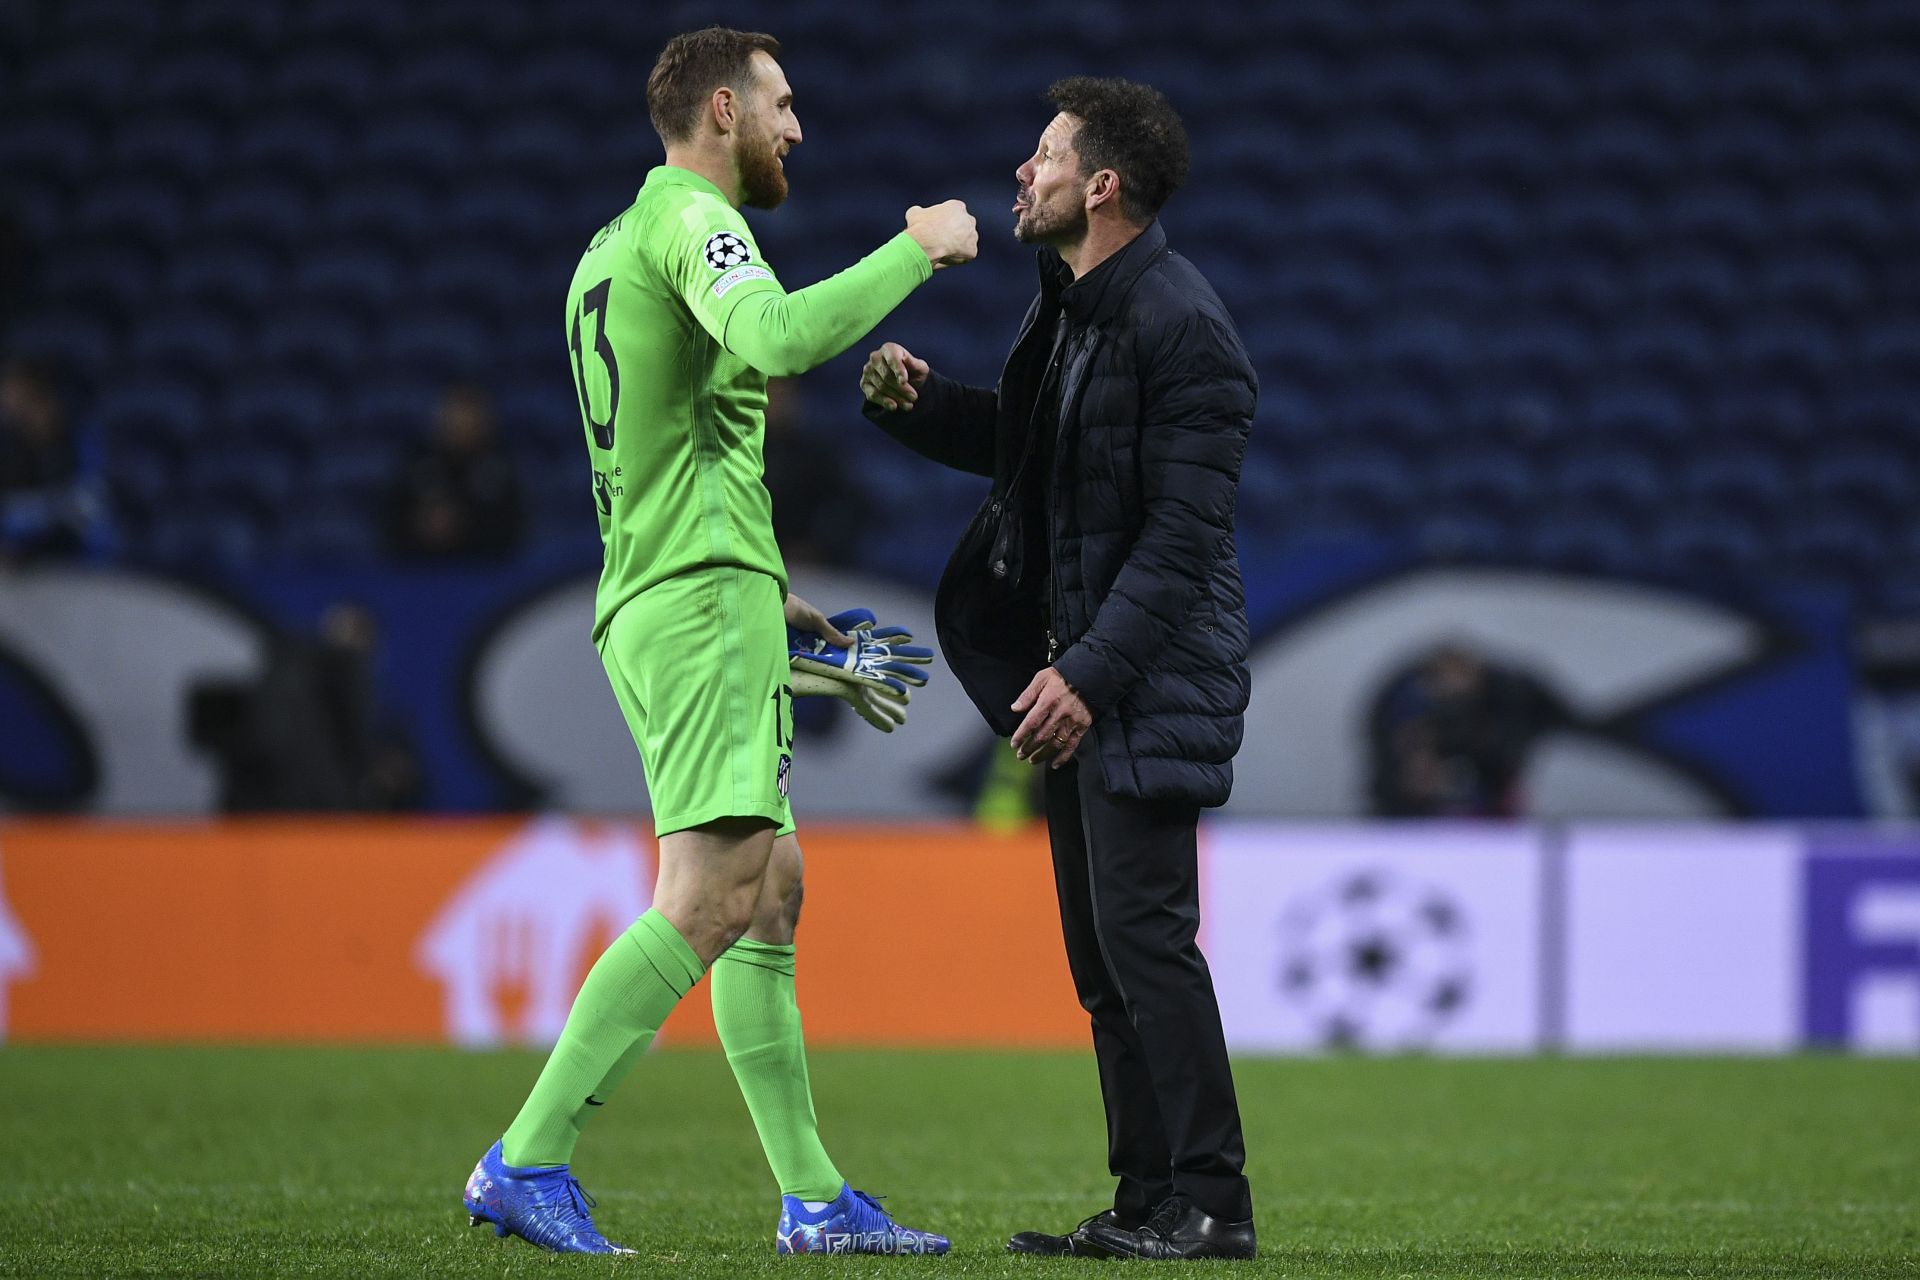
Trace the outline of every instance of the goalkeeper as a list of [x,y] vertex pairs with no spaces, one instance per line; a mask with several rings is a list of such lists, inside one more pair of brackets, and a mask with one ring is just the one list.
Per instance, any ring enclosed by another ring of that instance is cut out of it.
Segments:
[[607,1104],[673,1007],[709,969],[715,1025],[782,1193],[777,1252],[945,1253],[946,1238],[902,1227],[841,1176],[817,1134],[794,986],[794,937],[802,896],[802,860],[788,801],[792,743],[791,648],[809,685],[825,680],[885,729],[904,720],[907,686],[930,655],[858,614],[832,621],[788,593],[761,473],[766,379],[811,369],[854,344],[939,267],[970,261],[978,243],[973,219],[958,200],[907,211],[905,229],[841,274],[789,295],[760,255],[739,206],[774,209],[788,192],[783,157],[803,138],[773,38],[713,27],[673,38],[647,80],[648,112],[667,149],[631,205],[594,236],[569,286],[565,332],[589,450],[604,556],[592,636],[646,766],[661,860],[651,908],[600,957],[585,980],[554,1050],[518,1115],[472,1173],[463,1199],[472,1219],[557,1252],[626,1252],[599,1232],[569,1165],[582,1127]]

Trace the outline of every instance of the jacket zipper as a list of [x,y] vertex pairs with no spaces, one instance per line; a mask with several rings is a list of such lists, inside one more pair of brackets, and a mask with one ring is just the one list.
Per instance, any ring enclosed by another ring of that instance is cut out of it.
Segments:
[[[1055,494],[1054,474],[1043,477],[1045,485],[1045,501],[1044,505],[1047,539],[1048,619],[1046,632],[1047,646],[1047,662],[1050,667],[1060,654],[1055,630],[1060,616],[1057,566],[1054,562],[1053,542]],[[1055,433],[1054,449],[1051,454],[1053,466],[1050,470],[1057,474],[1058,466],[1059,424],[1057,420],[1046,425]]]
[[[1048,588],[1048,616],[1046,628],[1046,659],[1049,666],[1058,658],[1060,649],[1055,630],[1059,620],[1057,569],[1054,560],[1055,476],[1060,468],[1059,447],[1061,440],[1061,424],[1067,405],[1065,385],[1057,385],[1054,415],[1043,427],[1054,436],[1049,454],[1050,462],[1049,473],[1041,478],[1043,486],[1043,510]],[[1056,341],[1042,385],[1053,378],[1055,370],[1061,363],[1069,335],[1063,332]]]

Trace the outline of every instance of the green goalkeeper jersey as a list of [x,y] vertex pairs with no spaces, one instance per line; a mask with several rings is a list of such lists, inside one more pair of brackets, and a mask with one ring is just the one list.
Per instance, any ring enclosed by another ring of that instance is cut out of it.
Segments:
[[619,608],[634,596],[673,576],[722,565],[764,572],[785,588],[786,572],[772,529],[770,497],[762,479],[766,378],[801,373],[846,350],[933,272],[926,254],[904,231],[852,267],[790,295],[761,258],[746,222],[715,185],[688,170],[662,165],[651,171],[632,205],[597,233],[576,269],[567,296],[567,339],[588,442],[604,557],[593,634],[596,644]]

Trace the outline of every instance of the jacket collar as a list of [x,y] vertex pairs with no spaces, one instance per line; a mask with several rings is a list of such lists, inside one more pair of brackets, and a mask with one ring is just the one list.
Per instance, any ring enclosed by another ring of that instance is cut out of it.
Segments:
[[1149,223],[1133,240],[1102,262],[1084,277],[1072,280],[1065,264],[1051,247],[1038,254],[1043,293],[1055,295],[1069,319],[1079,324],[1102,324],[1119,311],[1138,278],[1166,249],[1166,234],[1157,219]]

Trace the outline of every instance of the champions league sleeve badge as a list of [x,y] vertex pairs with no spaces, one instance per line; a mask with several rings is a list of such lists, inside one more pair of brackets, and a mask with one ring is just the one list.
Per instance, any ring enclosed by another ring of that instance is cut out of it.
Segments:
[[714,271],[724,271],[747,262],[752,256],[751,248],[743,238],[731,231],[720,231],[709,236],[703,244],[703,255],[706,262]]

